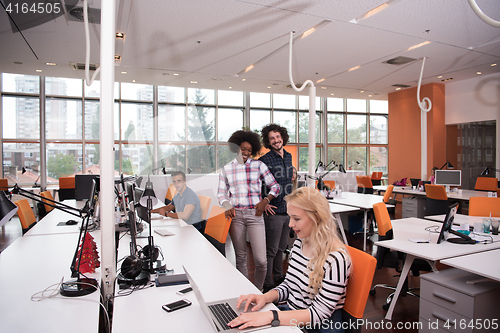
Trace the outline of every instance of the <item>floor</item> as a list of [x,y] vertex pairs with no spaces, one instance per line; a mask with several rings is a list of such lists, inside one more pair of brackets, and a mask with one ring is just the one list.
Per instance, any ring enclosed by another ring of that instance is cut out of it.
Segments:
[[[419,302],[418,298],[410,296],[400,298],[394,312],[392,321],[388,322],[384,320],[385,313],[387,313],[381,308],[390,292],[389,290],[379,288],[375,296],[369,296],[364,314],[365,324],[362,330],[364,332],[382,332],[418,332],[418,324]],[[0,229],[0,251],[3,251],[10,244],[18,238],[22,236],[22,230],[18,218],[14,217]],[[374,284],[379,283],[397,284],[398,278],[395,271],[391,269],[384,268],[376,271],[373,282]],[[350,245],[358,248],[362,248],[362,234],[358,235],[348,235],[348,241]],[[226,246],[227,259],[235,265],[234,253],[229,237]],[[377,239],[377,235],[373,235],[367,242],[367,252],[374,255],[377,247],[372,244]],[[419,287],[419,278],[410,277],[409,283],[411,287]],[[253,257],[250,255],[248,259],[249,271],[254,271]],[[401,218],[401,203],[398,203],[396,210],[396,218]],[[287,264],[285,259],[284,267],[286,270]],[[398,325],[404,329],[397,329]],[[253,276],[248,277],[252,280]],[[392,324],[392,328],[388,327]]]

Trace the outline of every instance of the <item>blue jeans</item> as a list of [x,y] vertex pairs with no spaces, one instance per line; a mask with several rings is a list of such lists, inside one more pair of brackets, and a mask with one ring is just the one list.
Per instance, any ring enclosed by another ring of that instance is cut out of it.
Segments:
[[[305,329],[309,333],[344,333],[344,329],[342,327],[342,310],[340,309],[333,312],[331,316],[328,321],[323,321],[329,325],[322,323],[322,327],[313,329]],[[291,310],[287,304],[277,306],[282,311],[286,311]],[[323,327],[327,325],[329,327]]]

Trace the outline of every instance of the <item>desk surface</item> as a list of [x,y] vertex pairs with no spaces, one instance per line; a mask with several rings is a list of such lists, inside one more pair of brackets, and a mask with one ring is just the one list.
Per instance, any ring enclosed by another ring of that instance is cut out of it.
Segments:
[[[167,269],[174,269],[176,274],[183,273],[182,264],[187,268],[200,289],[207,302],[236,297],[242,294],[259,292],[255,286],[247,279],[224,257],[192,226],[181,227],[179,220],[169,219],[161,220],[153,220],[153,229],[158,228],[166,229],[174,233],[174,236],[163,236],[153,233],[155,244],[160,246],[164,257],[163,263],[167,265]],[[204,315],[193,292],[182,296],[177,295],[176,291],[185,288],[185,284],[176,286],[154,287],[134,292],[128,296],[115,298],[113,332],[136,332],[144,329],[145,324],[149,327],[167,327],[170,332],[212,332],[210,324]],[[178,300],[184,298],[189,299],[193,304],[186,308],[170,313],[166,312],[160,307],[164,304]],[[130,237],[126,235],[120,241],[118,258],[128,255]],[[272,328],[272,332],[297,332],[288,327]],[[141,246],[147,245],[147,239],[141,238],[136,241]],[[274,308],[274,305],[268,304],[267,309]],[[148,232],[144,230],[143,235]]]
[[359,208],[361,209],[368,210],[372,209],[374,204],[384,201],[382,196],[366,194],[350,192],[342,192],[342,197],[336,197],[333,199],[328,199],[329,202],[335,204],[346,205]]
[[[454,225],[462,225],[460,224],[465,223],[469,224],[469,226],[473,227],[475,222],[480,222],[482,223],[484,217],[476,216],[472,216],[460,214],[455,214],[454,221]],[[447,215],[444,214],[440,215],[436,215],[426,216],[425,219],[441,222],[444,222],[445,216]]]
[[361,209],[360,208],[351,206],[344,205],[336,203],[332,203],[331,201],[329,203],[331,213],[334,214],[349,212],[357,211]]
[[[451,199],[465,201],[469,201],[470,197],[487,197],[488,193],[489,192],[481,191],[469,190],[463,189],[461,193],[447,193],[448,199]],[[413,190],[411,186],[406,186],[400,187],[398,186],[393,188],[393,193],[398,194],[418,196],[426,196],[426,192],[417,190]]]
[[[52,211],[43,218],[31,229],[23,236],[32,236],[47,235],[56,234],[79,233],[82,223],[82,219],[70,214],[63,211],[57,209],[53,209]],[[66,200],[65,199],[64,204],[79,209],[84,206],[86,201]],[[78,222],[76,225],[57,225],[61,222],[65,222],[69,220],[74,220]]]
[[500,257],[500,249],[477,253],[459,257],[442,260],[441,263],[461,269],[470,272],[495,280],[500,281],[500,265],[497,264]]
[[[74,331],[77,326],[79,332],[97,332],[99,323],[100,295],[98,291],[82,297],[68,298],[59,295],[39,302],[32,301],[31,296],[54,284],[58,284],[62,279],[66,281],[71,280],[70,266],[78,238],[78,233],[47,235],[43,237],[23,237],[19,238],[0,254],[0,318],[3,332],[59,332],[63,333]],[[89,275],[99,280],[99,273]],[[100,246],[100,240],[96,238],[96,243]],[[98,232],[94,237],[99,238]]]

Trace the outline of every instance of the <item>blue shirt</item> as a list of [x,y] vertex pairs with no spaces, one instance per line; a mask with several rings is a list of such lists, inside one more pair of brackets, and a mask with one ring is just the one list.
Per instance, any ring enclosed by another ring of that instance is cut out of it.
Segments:
[[[280,186],[280,192],[275,198],[271,200],[270,204],[277,207],[274,213],[285,214],[287,211],[284,197],[293,191],[293,185],[292,180],[293,174],[292,155],[284,149],[283,159],[275,150],[271,150],[259,159],[259,160],[265,163]],[[268,196],[268,191],[264,191],[263,195]]]
[[194,211],[188,219],[184,221],[188,224],[193,224],[201,221],[201,210],[200,201],[198,196],[193,190],[188,187],[186,187],[182,195],[178,192],[172,200],[172,205],[174,205],[177,212],[182,212],[185,210],[185,206],[191,204],[195,205]]

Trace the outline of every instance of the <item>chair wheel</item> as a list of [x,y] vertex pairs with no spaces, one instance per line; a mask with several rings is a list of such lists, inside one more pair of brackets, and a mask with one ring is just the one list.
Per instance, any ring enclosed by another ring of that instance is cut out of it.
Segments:
[[387,303],[382,306],[382,307],[384,311],[388,311],[389,307],[390,307],[390,303]]
[[376,294],[376,290],[374,289],[373,289],[369,291],[369,295],[374,296]]

